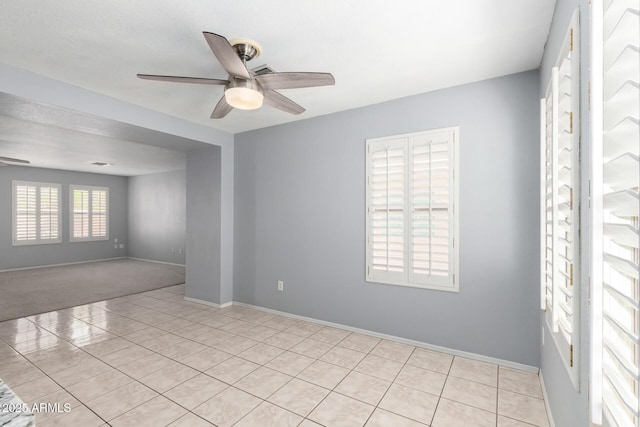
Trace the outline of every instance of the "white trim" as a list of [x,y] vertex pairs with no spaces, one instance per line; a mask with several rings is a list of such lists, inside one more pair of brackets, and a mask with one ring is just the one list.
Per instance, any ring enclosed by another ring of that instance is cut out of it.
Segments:
[[[247,307],[296,319],[342,329],[371,336],[414,346],[426,349],[450,354],[480,361],[496,364],[504,367],[522,370],[528,372],[537,374],[540,368],[532,366],[492,357],[430,344],[418,341],[395,336],[335,323],[276,310],[235,301],[234,300],[233,305]],[[232,304],[228,302],[225,307]],[[213,303],[207,303],[209,306]],[[186,298],[184,298],[188,300],[194,300]],[[197,300],[193,302],[201,302]]]
[[233,305],[233,302],[229,302],[221,304],[219,304],[195,298],[187,297],[185,295],[184,299],[185,301],[202,304],[205,305],[217,308],[225,308],[230,306]]
[[0,270],[0,273],[6,272],[26,270],[54,267],[72,265],[88,263],[106,261],[121,259],[125,259],[128,257],[116,257],[112,258],[108,258],[91,260],[72,262],[53,264],[34,266],[14,268]]
[[185,267],[185,264],[181,264],[168,262],[153,260],[140,258],[130,257],[124,257],[133,260],[143,261],[155,263],[170,265]]
[[542,370],[540,370],[539,375],[539,379],[542,391],[544,403],[546,408],[547,418],[548,416],[549,427],[555,427],[555,422],[553,418],[551,407],[546,390],[546,387],[544,382]]

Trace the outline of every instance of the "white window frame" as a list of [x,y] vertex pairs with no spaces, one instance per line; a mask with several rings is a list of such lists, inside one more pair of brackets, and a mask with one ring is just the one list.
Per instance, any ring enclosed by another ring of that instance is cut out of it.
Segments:
[[[365,276],[367,282],[379,283],[452,292],[459,292],[459,214],[458,210],[459,200],[459,181],[458,177],[459,163],[459,127],[450,127],[410,133],[366,140],[366,267]],[[449,204],[448,208],[449,218],[449,251],[448,276],[424,276],[419,278],[412,273],[411,230],[412,224],[410,216],[412,203],[410,195],[411,191],[410,183],[412,167],[410,163],[410,147],[421,138],[428,139],[437,135],[441,137],[447,133],[449,170]],[[371,182],[371,156],[373,144],[385,144],[396,147],[403,146],[405,162],[404,175],[404,206],[403,210],[404,220],[404,249],[403,254],[404,264],[402,273],[388,274],[389,272],[374,270],[373,265],[372,242],[372,222],[373,218],[370,186]]]
[[[77,242],[100,241],[109,240],[109,214],[110,210],[109,189],[108,187],[89,186],[70,184],[69,201],[69,225],[70,242]],[[74,190],[88,191],[89,195],[88,210],[88,224],[89,236],[85,237],[74,237],[74,231],[75,227],[74,220]],[[92,233],[93,205],[92,207],[93,193],[96,191],[104,191],[106,194],[106,236],[93,236]]]
[[[19,181],[14,180],[12,183],[12,246],[36,245],[61,243],[61,185],[53,183]],[[17,235],[17,221],[18,217],[17,210],[17,186],[31,186],[36,188],[36,239],[26,240],[18,240]],[[41,234],[41,188],[53,188],[57,189],[57,196],[58,200],[57,207],[57,237],[44,239]]]
[[[574,387],[579,390],[580,288],[580,128],[579,122],[580,102],[579,15],[577,9],[572,16],[557,62],[553,68],[546,96],[541,101],[540,111],[541,125],[541,182],[540,194],[541,214],[540,218],[541,246],[541,306],[548,329]],[[561,253],[562,248],[568,249],[568,253]],[[570,101],[565,101],[567,94]]]
[[[621,220],[629,221],[629,217],[635,216],[636,228],[640,201],[635,200],[636,215],[622,214],[616,219],[613,209],[608,214],[605,209],[609,203],[621,203],[610,195],[629,191],[625,183],[622,190],[613,185],[622,167],[631,167],[629,163],[625,166],[612,163],[625,157],[629,161],[632,148],[638,149],[638,117],[630,120],[634,110],[620,107],[629,105],[618,105],[618,110],[625,113],[620,117],[606,117],[615,111],[609,106],[617,104],[616,95],[620,94],[629,96],[630,92],[623,91],[623,86],[635,79],[636,97],[640,97],[638,86],[639,75],[632,75],[634,62],[638,68],[638,6],[634,9],[631,4],[617,1],[593,0],[590,7],[591,29],[590,121],[591,127],[591,224],[590,355],[590,378],[589,399],[591,424],[609,426],[618,425],[640,425],[637,392],[640,381],[638,370],[640,363],[638,352],[638,320],[637,313],[640,308],[636,297],[627,298],[626,292],[638,293],[638,278],[630,288],[625,285],[623,275],[614,276],[611,272],[625,270],[628,277],[633,270],[637,278],[640,273],[637,259],[638,235],[633,242],[627,233],[620,241],[616,241],[621,235],[606,229]],[[619,319],[624,319],[625,309],[635,311],[635,320],[631,321],[635,336],[627,338],[635,347],[634,351],[620,351],[624,346],[624,339],[615,339],[612,329],[618,329],[621,336],[626,336],[623,331],[630,325],[621,323]],[[629,248],[635,248],[635,261],[620,254],[612,257],[616,242],[619,246],[622,242]],[[605,307],[606,301],[617,299],[622,303],[608,314]],[[626,132],[607,132],[626,125]],[[625,57],[619,53],[629,53],[635,51],[635,56]],[[613,153],[610,147],[618,147],[621,152]],[[627,102],[633,107],[633,97],[628,97]],[[607,87],[605,75],[609,72],[609,83]],[[608,352],[619,353],[612,356],[604,356]],[[614,313],[620,313],[621,318],[615,319]],[[633,172],[619,176],[635,176]],[[605,66],[605,59],[614,60]],[[636,157],[634,168],[639,168]],[[610,363],[618,357],[618,363]],[[634,420],[628,416],[634,412]],[[610,333],[604,333],[607,326]],[[618,320],[619,326],[613,325]]]

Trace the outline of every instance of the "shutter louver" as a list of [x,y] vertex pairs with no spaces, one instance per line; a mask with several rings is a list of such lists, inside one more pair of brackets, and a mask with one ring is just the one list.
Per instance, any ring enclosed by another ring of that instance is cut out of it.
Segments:
[[640,301],[639,276],[639,253],[640,239],[638,230],[640,207],[638,192],[640,165],[638,160],[640,145],[639,113],[640,103],[639,77],[640,73],[640,58],[639,54],[640,26],[639,4],[637,0],[610,0],[603,3],[602,40],[603,53],[602,122],[602,152],[594,154],[602,163],[602,210],[601,214],[602,250],[602,410],[605,418],[610,425],[640,425],[639,408],[639,352],[640,326],[639,305]]

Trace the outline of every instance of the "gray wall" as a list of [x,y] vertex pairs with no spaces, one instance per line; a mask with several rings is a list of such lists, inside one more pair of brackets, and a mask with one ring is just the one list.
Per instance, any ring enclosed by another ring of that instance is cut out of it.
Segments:
[[185,263],[186,203],[186,170],[129,177],[128,198],[128,221],[129,257],[181,264]]
[[189,153],[187,159],[186,184],[186,213],[187,217],[186,226],[186,296],[219,304],[229,301],[224,299],[224,287],[221,282],[221,217],[222,213],[221,172],[221,149],[214,146]]
[[[538,261],[538,104],[539,75],[536,70],[339,113],[235,135],[235,215],[234,300],[306,316],[535,366],[539,364]],[[453,293],[370,283],[365,283],[365,139],[450,126],[460,126],[460,293]],[[284,292],[276,291],[276,280],[284,280]]]
[[544,97],[553,67],[559,54],[560,47],[574,10],[580,6],[580,46],[581,88],[580,92],[581,172],[581,200],[583,200],[580,229],[581,241],[580,318],[580,345],[575,352],[580,371],[579,388],[574,388],[542,315],[540,321],[545,334],[545,346],[540,345],[541,361],[541,369],[550,403],[550,410],[557,426],[588,427],[589,423],[588,383],[590,334],[588,296],[589,284],[588,280],[590,268],[589,259],[590,237],[590,227],[589,211],[584,201],[588,200],[590,152],[588,92],[590,53],[589,55],[589,6],[587,0],[557,0],[555,13],[546,46],[540,72],[539,98]]
[[[74,172],[40,168],[11,166],[0,168],[0,219],[0,270],[7,269],[122,257],[128,256],[127,221],[127,177],[122,177],[98,174]],[[61,184],[61,217],[62,243],[57,244],[12,246],[12,180],[54,183]],[[109,216],[109,241],[69,242],[69,184],[91,185],[109,187],[109,199],[110,203]],[[114,249],[113,238],[118,238],[118,242],[126,246],[122,249]]]

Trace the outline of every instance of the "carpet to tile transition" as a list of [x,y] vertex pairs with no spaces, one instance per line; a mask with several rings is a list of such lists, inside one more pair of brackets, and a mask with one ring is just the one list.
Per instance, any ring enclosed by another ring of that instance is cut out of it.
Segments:
[[128,259],[118,259],[70,265],[0,272],[0,321],[18,318],[123,296],[184,283],[185,279],[185,267]]

